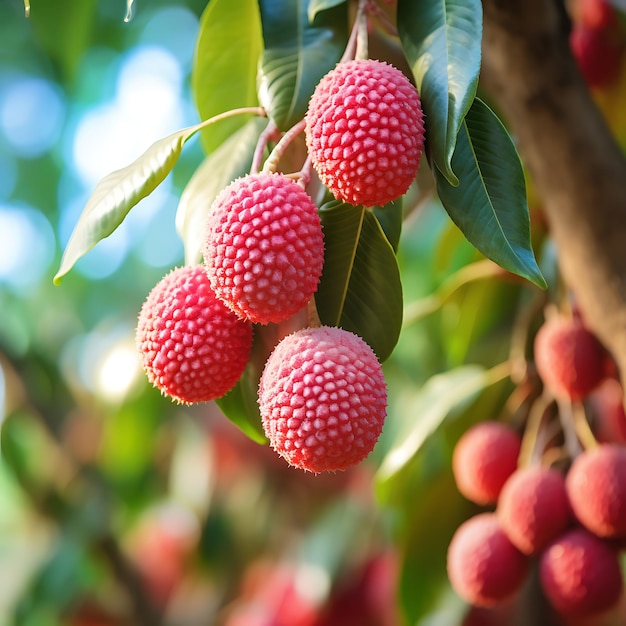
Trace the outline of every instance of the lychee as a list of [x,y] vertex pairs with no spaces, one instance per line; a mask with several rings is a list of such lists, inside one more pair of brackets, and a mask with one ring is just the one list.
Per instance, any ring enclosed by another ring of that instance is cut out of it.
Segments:
[[237,383],[247,363],[252,344],[252,325],[241,320],[216,297],[210,286],[208,277],[202,265],[180,267],[169,273],[152,289],[140,311],[136,333],[136,344],[140,353],[143,366],[151,383],[165,394],[182,403],[193,403],[207,401],[221,397]]
[[575,516],[585,527],[598,536],[609,538],[626,537],[626,448],[615,444],[603,444],[594,449],[586,450],[574,460],[566,478],[567,493]]
[[355,205],[383,205],[400,197],[406,192],[417,174],[424,144],[423,112],[417,90],[400,70],[384,62],[368,59],[340,63],[320,80],[310,101],[306,117],[306,140],[313,166],[322,181],[336,198]]
[[300,330],[284,338],[276,347],[266,363],[259,385],[259,404],[264,430],[273,448],[292,465],[313,472],[343,470],[362,461],[373,449],[381,433],[386,413],[387,392],[382,369],[373,351],[365,341],[356,335],[343,329],[323,326]]
[[620,599],[623,583],[620,565],[616,551],[602,540],[584,529],[578,528],[565,533],[548,546],[540,557],[539,570],[541,585],[548,600],[558,612],[564,615],[588,616],[605,611],[615,605]]
[[607,378],[588,398],[590,408],[594,411],[595,420],[593,425],[595,434],[599,442],[626,444],[626,413],[624,409],[624,391],[619,381],[614,378]]
[[263,324],[285,320],[305,306],[317,289],[322,271],[324,252],[322,227],[316,206],[301,186],[283,174],[260,173],[239,178],[222,190],[215,200],[209,212],[204,258],[211,285],[218,297],[241,318]]
[[594,334],[583,325],[580,319],[558,316],[546,321],[536,334],[534,344],[534,355],[536,368],[544,384],[556,397],[576,401],[582,400],[601,383],[605,376],[606,351]]
[[571,511],[565,487],[565,479],[562,473],[554,469],[538,466],[519,468],[512,474],[504,485],[500,494],[496,511],[503,530],[514,545],[522,552],[529,555],[538,553],[565,530],[572,519]]
[[610,30],[593,28],[582,25],[575,25],[570,34],[570,47],[579,69],[587,84],[593,88],[601,88],[612,84],[617,80],[622,60],[623,44]]
[[617,14],[615,9],[610,3],[605,0],[576,0],[573,4],[574,17],[577,22],[588,28],[600,31],[609,27],[616,23],[617,19]]
[[467,520],[457,528],[448,548],[447,559],[447,571],[452,588],[466,601],[477,606],[492,606],[511,596],[522,586],[528,574],[530,560],[513,545],[503,531],[495,513],[482,513]]
[[521,438],[514,430],[501,422],[487,421],[475,425],[468,429],[457,442],[453,451],[452,468],[457,486],[461,494],[474,503],[484,505],[495,503],[505,482],[516,469],[521,446]]

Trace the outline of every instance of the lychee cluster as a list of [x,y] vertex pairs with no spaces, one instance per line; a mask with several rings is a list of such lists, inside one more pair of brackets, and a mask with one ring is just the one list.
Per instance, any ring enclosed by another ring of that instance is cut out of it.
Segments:
[[[527,578],[533,559],[537,560],[540,584],[546,598],[557,612],[563,615],[591,616],[605,611],[616,605],[622,594],[623,583],[618,550],[626,535],[626,448],[615,444],[600,445],[577,456],[566,474],[557,469],[539,465],[517,466],[517,458],[509,441],[516,433],[499,422],[483,422],[466,432],[454,448],[454,459],[463,458],[468,465],[452,464],[459,491],[477,504],[494,503],[495,510],[481,513],[464,522],[457,530],[449,545],[447,563],[449,579],[456,592],[472,605],[486,607],[500,604],[520,590]],[[493,447],[491,456],[484,454],[484,442],[488,439]],[[482,496],[486,480],[492,490],[489,500]],[[501,484],[499,491],[492,486]]]
[[384,62],[368,59],[340,63],[321,79],[311,99],[306,116],[306,141],[313,166],[322,181],[336,198],[352,204],[368,206],[383,205],[400,197],[406,192],[417,174],[424,144],[423,114],[417,90],[400,70]]

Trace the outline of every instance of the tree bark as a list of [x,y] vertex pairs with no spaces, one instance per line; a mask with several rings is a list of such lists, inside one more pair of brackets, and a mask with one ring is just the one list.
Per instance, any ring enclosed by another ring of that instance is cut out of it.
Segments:
[[509,123],[526,166],[538,191],[551,234],[556,244],[561,272],[566,283],[572,290],[586,322],[613,355],[621,373],[622,381],[626,382],[626,159],[596,107],[569,51],[567,19],[560,1],[552,0],[483,0],[484,24],[482,82]]

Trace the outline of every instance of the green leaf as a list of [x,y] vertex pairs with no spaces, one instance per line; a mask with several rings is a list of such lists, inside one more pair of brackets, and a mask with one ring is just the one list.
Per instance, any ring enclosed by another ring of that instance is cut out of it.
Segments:
[[318,13],[324,11],[342,4],[345,4],[347,0],[310,0],[308,6],[308,14],[309,22],[313,22],[315,18]]
[[516,149],[504,126],[493,112],[480,100],[476,99],[462,124],[452,162],[453,168],[459,176],[459,185],[454,188],[438,170],[434,171],[439,197],[450,217],[474,246],[482,253],[505,269],[529,280],[543,289],[546,284],[533,254],[530,236],[530,224],[522,166]]
[[391,202],[382,207],[378,206],[373,207],[373,212],[380,224],[386,236],[394,251],[397,252],[401,234],[403,217],[403,201],[400,197],[399,199]]
[[359,335],[371,346],[381,362],[387,359],[396,345],[401,328],[403,307],[401,282],[395,253],[373,212],[362,207],[356,207],[335,200],[324,205],[320,210],[325,240],[325,259],[323,273],[315,299],[319,316],[323,324],[342,327]]
[[300,322],[301,313],[297,313],[294,317],[279,324],[255,325],[253,345],[250,358],[242,376],[234,388],[216,402],[224,414],[249,437],[259,443],[267,443],[262,425],[258,403],[258,387],[265,363],[276,345],[282,338],[294,330],[292,322],[297,329],[303,326]]
[[176,132],[154,143],[147,151],[131,164],[106,176],[99,182],[83,210],[69,240],[62,258],[60,267],[54,278],[54,283],[59,284],[62,277],[69,272],[78,259],[94,247],[99,241],[112,234],[122,222],[132,207],[149,194],[162,182],[175,165],[186,141],[204,125],[200,124]]
[[408,431],[401,432],[383,460],[376,477],[380,489],[385,489],[385,484],[409,463],[420,450],[425,441],[434,433],[454,409],[474,399],[491,381],[488,371],[476,364],[457,368],[435,376],[428,380],[412,400],[407,401],[406,411],[417,418],[410,421]]
[[451,161],[460,126],[475,96],[481,59],[482,19],[482,6],[480,0],[398,0],[398,27],[403,49],[412,69],[420,95],[425,116],[427,142],[432,160],[448,181],[454,185],[458,183]]
[[336,65],[343,53],[347,42],[347,6],[337,6],[318,14],[314,25],[309,23],[306,0],[260,0],[265,50],[262,56],[258,77],[258,91],[260,101],[281,130],[286,130],[304,117],[311,96],[319,80]]
[[181,196],[176,216],[176,228],[184,243],[186,264],[201,262],[206,219],[213,200],[222,189],[235,179],[249,172],[253,156],[259,136],[268,120],[261,118],[254,118],[237,131],[204,160],[189,181]]
[[[258,61],[263,49],[263,42],[259,9],[257,0],[210,0],[201,18],[191,81],[196,104],[202,120],[208,119],[217,114],[236,108],[257,105],[256,81]],[[206,152],[210,153],[248,121],[249,117],[239,116],[217,126],[206,129],[202,132],[201,141]]]

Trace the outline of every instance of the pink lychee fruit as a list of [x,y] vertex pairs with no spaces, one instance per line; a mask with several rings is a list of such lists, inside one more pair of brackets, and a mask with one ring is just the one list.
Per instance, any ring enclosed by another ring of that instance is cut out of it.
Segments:
[[615,444],[604,444],[580,454],[573,462],[566,478],[566,487],[571,506],[575,516],[583,526],[598,536],[608,538],[626,538],[626,447]]
[[423,112],[417,90],[400,70],[384,62],[368,59],[340,63],[320,80],[310,101],[306,117],[306,141],[313,166],[322,181],[336,198],[355,205],[383,205],[400,197],[406,192],[417,174],[424,144]]
[[521,446],[521,438],[512,428],[500,422],[486,420],[471,427],[459,439],[453,451],[452,468],[455,480],[460,493],[472,502],[482,505],[494,504],[497,500],[503,485],[516,469]]
[[259,385],[259,404],[264,430],[274,450],[291,465],[313,472],[344,470],[362,461],[373,449],[381,433],[386,413],[387,394],[383,372],[374,352],[366,342],[355,334],[340,328],[323,327],[303,329],[287,336],[277,345],[266,363]]
[[599,88],[606,87],[614,83],[618,78],[624,47],[621,39],[609,30],[593,28],[583,25],[575,25],[570,34],[570,47],[579,69],[587,84],[593,88]]
[[151,383],[164,394],[182,403],[193,403],[207,401],[221,397],[237,383],[247,363],[252,344],[252,325],[241,320],[216,297],[210,286],[208,277],[202,265],[179,267],[169,273],[152,289],[140,311],[136,333],[136,342],[144,368]]
[[539,565],[540,582],[546,597],[554,608],[563,615],[587,616],[603,612],[614,606],[621,597],[623,584],[621,570],[617,552],[604,541],[582,528],[576,528],[562,535],[549,545],[541,555]]
[[538,466],[519,468],[509,478],[504,485],[499,497],[496,511],[503,530],[514,545],[522,552],[529,555],[538,553],[563,532],[572,520],[572,516],[565,486],[565,479],[562,473],[554,469]]
[[471,604],[478,606],[492,606],[513,595],[523,584],[528,574],[530,560],[512,544],[502,529],[495,513],[488,512],[477,515],[465,521],[456,531],[449,545],[447,555],[447,567],[448,577],[453,588],[461,597]]
[[607,378],[588,398],[590,407],[595,415],[594,432],[599,442],[626,444],[626,413],[624,409],[624,394],[622,386],[619,381],[614,378]]
[[586,27],[592,29],[601,30],[606,29],[616,23],[617,19],[617,14],[615,9],[610,3],[605,0],[575,0],[573,9],[576,21]]
[[283,174],[259,173],[237,179],[219,193],[209,212],[204,250],[204,258],[211,285],[218,297],[241,318],[261,324],[283,321],[304,307],[318,288],[324,257],[323,233],[317,207],[299,184]]
[[546,320],[535,336],[534,347],[535,366],[544,384],[556,397],[576,401],[582,400],[601,383],[605,376],[606,351],[594,334],[584,326],[578,318],[568,318],[563,315]]

